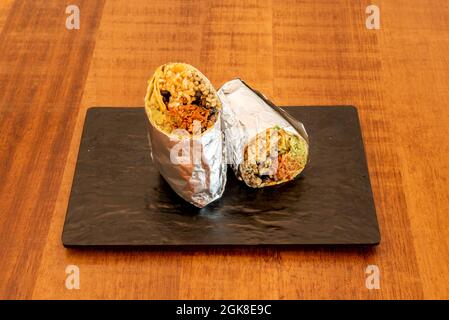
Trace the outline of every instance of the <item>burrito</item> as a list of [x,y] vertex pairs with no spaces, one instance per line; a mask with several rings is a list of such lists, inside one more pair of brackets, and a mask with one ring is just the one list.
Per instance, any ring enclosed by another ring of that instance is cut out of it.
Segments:
[[223,106],[223,121],[228,161],[239,180],[243,180],[249,187],[258,188],[280,184],[292,180],[300,174],[307,164],[309,151],[308,136],[302,123],[292,117],[282,109],[274,105],[260,93],[252,89],[245,83],[239,79],[235,79],[224,84],[218,94]]
[[149,137],[151,148],[151,156],[156,167],[175,192],[187,201],[200,208],[221,197],[226,183],[226,166],[223,136],[221,130],[221,118],[222,106],[215,90],[208,79],[198,70],[189,64],[181,63],[168,63],[157,68],[153,76],[148,83],[147,93],[145,97],[145,109],[149,123]]

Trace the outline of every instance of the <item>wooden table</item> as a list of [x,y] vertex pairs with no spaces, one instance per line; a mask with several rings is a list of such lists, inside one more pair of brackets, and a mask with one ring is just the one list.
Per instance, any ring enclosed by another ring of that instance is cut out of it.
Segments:
[[[157,298],[161,299],[198,298],[338,299],[355,298],[449,298],[449,177],[449,2],[442,0],[429,2],[416,0],[336,1],[228,1],[141,1],[135,0],[113,1],[37,1],[1,0],[0,8],[0,298]],[[142,106],[147,80],[157,66],[168,61],[183,61],[198,66],[217,87],[232,78],[240,76],[280,105],[356,105],[359,110],[382,237],[381,245],[371,250],[337,248],[204,250],[196,251],[140,251],[68,250],[62,246],[60,238],[86,109],[91,106]],[[365,7],[373,3],[381,8],[381,30],[367,30]],[[81,30],[67,30],[65,9],[68,4],[77,4],[81,12]],[[380,290],[367,290],[365,268],[370,264],[378,265],[381,275]],[[80,290],[67,290],[65,267],[71,264],[80,266]]]

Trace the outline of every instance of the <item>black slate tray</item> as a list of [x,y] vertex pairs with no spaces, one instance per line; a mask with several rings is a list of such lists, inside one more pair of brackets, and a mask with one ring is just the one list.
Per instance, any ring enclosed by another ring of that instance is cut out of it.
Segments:
[[152,165],[147,138],[146,120],[143,108],[118,108],[100,107],[90,108],[87,114],[62,237],[63,244],[67,247],[110,246],[219,246],[236,245],[240,246],[257,245],[375,245],[379,243],[380,237],[357,113],[355,107],[343,106],[339,107],[293,107],[285,108],[290,114],[303,122],[309,134],[311,149],[309,165],[299,178],[283,185],[262,189],[251,189],[235,178],[232,171],[228,169],[228,181],[223,197],[205,208],[197,209],[177,196]]

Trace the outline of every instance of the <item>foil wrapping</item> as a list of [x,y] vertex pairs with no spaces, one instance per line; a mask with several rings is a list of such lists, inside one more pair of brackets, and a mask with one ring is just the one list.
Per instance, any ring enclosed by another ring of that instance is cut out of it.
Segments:
[[221,197],[224,191],[226,182],[226,172],[225,151],[223,147],[223,136],[221,130],[220,117],[214,126],[199,136],[180,136],[163,132],[150,122],[148,128],[151,151],[151,155],[153,162],[161,174],[175,192],[184,199],[197,207],[201,208]]
[[217,92],[223,106],[222,121],[225,138],[227,162],[232,168],[237,177],[242,180],[238,170],[239,165],[244,162],[244,151],[245,147],[257,134],[261,133],[270,128],[277,127],[303,138],[309,148],[309,141],[307,133],[303,124],[267,99],[264,95],[248,86],[245,82],[239,79],[235,79],[225,83]]

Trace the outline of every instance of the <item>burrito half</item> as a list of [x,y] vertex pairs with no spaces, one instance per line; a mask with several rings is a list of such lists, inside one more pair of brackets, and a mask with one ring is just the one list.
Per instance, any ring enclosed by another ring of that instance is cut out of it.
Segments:
[[174,191],[184,199],[198,207],[203,207],[220,197],[224,191],[226,180],[226,166],[220,118],[222,107],[215,90],[209,81],[202,73],[192,66],[184,63],[168,63],[157,68],[153,76],[149,81],[145,101],[145,108],[149,123],[149,135],[153,162]]
[[307,133],[302,123],[292,117],[283,110],[273,104],[260,93],[252,89],[245,83],[239,79],[235,79],[224,84],[218,93],[223,105],[223,122],[228,160],[238,179],[243,180],[249,187],[258,188],[280,184],[292,180],[302,172],[307,163],[309,149]]

